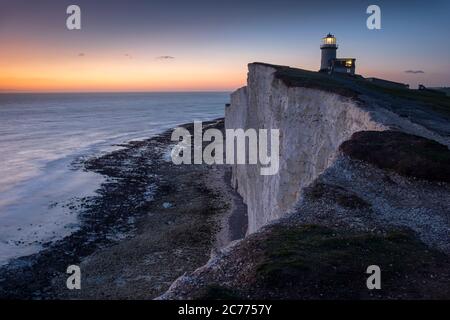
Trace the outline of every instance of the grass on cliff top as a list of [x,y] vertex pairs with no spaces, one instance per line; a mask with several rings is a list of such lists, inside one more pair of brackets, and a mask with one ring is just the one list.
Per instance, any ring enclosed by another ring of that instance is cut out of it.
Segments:
[[285,67],[278,69],[275,75],[279,79],[283,81],[288,87],[304,87],[308,88],[324,90],[328,92],[335,93],[343,96],[352,98],[357,99],[359,93],[355,90],[349,86],[345,86],[334,77],[324,73],[314,72],[309,71],[300,69],[296,69]]
[[[312,298],[359,298],[404,296],[410,298],[439,298],[448,297],[450,293],[448,273],[449,258],[436,251],[431,250],[416,238],[414,234],[406,231],[394,230],[384,235],[339,231],[316,225],[306,225],[299,227],[274,227],[269,237],[262,245],[265,252],[265,258],[258,268],[259,283],[265,288],[265,297],[293,299]],[[382,290],[369,291],[366,286],[367,275],[366,270],[369,265],[379,265],[382,273]]]
[[392,170],[401,175],[431,181],[450,182],[450,151],[447,147],[436,142],[425,138],[395,131],[364,131],[353,134],[350,140],[346,141],[340,146],[340,150],[345,154],[352,158],[370,163],[382,169]]
[[448,96],[450,96],[450,87],[433,87],[430,89],[437,90],[443,92]]
[[255,63],[272,67],[277,70],[275,76],[284,82],[288,87],[303,87],[323,90],[356,99],[363,89],[366,93],[371,92],[384,94],[393,97],[408,100],[422,104],[443,115],[450,116],[450,96],[441,95],[427,91],[423,91],[408,89],[388,87],[378,85],[365,80],[364,78],[358,75],[352,76],[345,74],[336,74],[330,75],[326,73],[317,72],[300,69],[261,63]]
[[363,80],[359,80],[358,83],[373,91],[378,92],[389,95],[393,97],[409,100],[420,103],[429,107],[433,110],[437,112],[446,116],[450,116],[450,97],[445,95],[438,94],[424,90],[424,91],[413,89],[392,88],[380,86]]

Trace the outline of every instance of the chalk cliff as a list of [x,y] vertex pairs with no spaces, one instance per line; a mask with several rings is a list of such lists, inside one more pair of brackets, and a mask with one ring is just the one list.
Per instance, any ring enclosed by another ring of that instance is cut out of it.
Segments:
[[383,130],[388,127],[375,121],[369,112],[359,107],[357,102],[349,98],[334,93],[301,87],[289,87],[281,80],[275,78],[276,68],[260,64],[249,65],[248,86],[238,90],[231,95],[231,104],[225,111],[225,124],[227,129],[243,128],[245,130],[251,128],[280,129],[280,164],[278,174],[270,176],[260,175],[260,165],[233,165],[233,183],[243,198],[248,207],[249,225],[249,233],[254,232],[271,220],[279,218],[291,210],[300,196],[302,189],[310,183],[329,166],[340,144],[351,136],[354,132],[366,130]]
[[[342,75],[333,76],[280,66],[254,63],[249,65],[248,84],[231,95],[231,104],[225,109],[225,128],[230,129],[280,129],[280,166],[277,174],[270,176],[260,175],[260,165],[232,165],[232,183],[248,207],[248,237],[234,243],[212,258],[207,265],[177,280],[162,298],[306,298],[450,298],[450,237],[450,113],[449,99],[431,96],[424,97],[412,90],[378,87],[361,78]],[[375,262],[388,272],[385,282],[386,291],[368,292],[364,285],[364,269]]]
[[308,185],[331,164],[341,143],[350,138],[353,133],[360,131],[377,130],[386,130],[400,126],[412,133],[428,136],[433,136],[427,130],[402,119],[397,115],[384,109],[378,110],[369,104],[337,92],[321,90],[319,86],[312,88],[301,86],[292,86],[277,75],[280,67],[257,63],[249,65],[248,85],[231,94],[231,105],[225,109],[225,125],[227,129],[248,128],[280,129],[280,166],[278,174],[271,176],[263,176],[259,174],[259,165],[233,165],[233,183],[248,206],[249,226],[249,233],[254,232],[270,221],[281,217],[290,211],[298,200],[304,187]]

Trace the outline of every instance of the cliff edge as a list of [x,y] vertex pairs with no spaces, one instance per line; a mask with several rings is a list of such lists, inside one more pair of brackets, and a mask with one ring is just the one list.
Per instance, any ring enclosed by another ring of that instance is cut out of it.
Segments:
[[[363,78],[344,75],[329,75],[281,66],[255,63],[249,65],[248,85],[234,92],[225,113],[225,127],[229,129],[280,129],[280,167],[277,175],[261,176],[259,165],[233,165],[231,182],[248,206],[248,237],[234,243],[216,255],[203,267],[178,279],[161,299],[228,299],[236,298],[259,299],[305,299],[314,298],[361,299],[392,298],[396,299],[449,298],[450,294],[450,98],[411,90],[383,87],[370,83]],[[379,266],[382,273],[382,290],[368,290],[366,268],[371,265]]]

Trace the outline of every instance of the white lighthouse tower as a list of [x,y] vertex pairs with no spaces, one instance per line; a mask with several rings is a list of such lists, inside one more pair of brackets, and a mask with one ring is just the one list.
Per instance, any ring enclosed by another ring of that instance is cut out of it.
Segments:
[[332,65],[332,61],[336,59],[337,55],[337,49],[338,47],[336,43],[336,39],[335,36],[329,33],[326,37],[322,38],[322,45],[320,46],[321,50],[321,64],[320,71],[323,72],[327,72],[331,70]]

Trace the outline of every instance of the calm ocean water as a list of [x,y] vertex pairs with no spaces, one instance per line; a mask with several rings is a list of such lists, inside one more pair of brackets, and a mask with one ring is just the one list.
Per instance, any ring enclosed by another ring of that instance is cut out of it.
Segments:
[[76,159],[114,150],[114,144],[146,138],[180,124],[197,120],[207,120],[223,116],[225,103],[229,100],[229,93],[117,93],[108,94],[0,94],[0,264],[7,262],[9,259],[33,253],[41,248],[39,242],[56,241],[77,228],[77,216],[62,206],[74,198],[93,194],[102,180],[100,175],[72,169],[71,163]]

